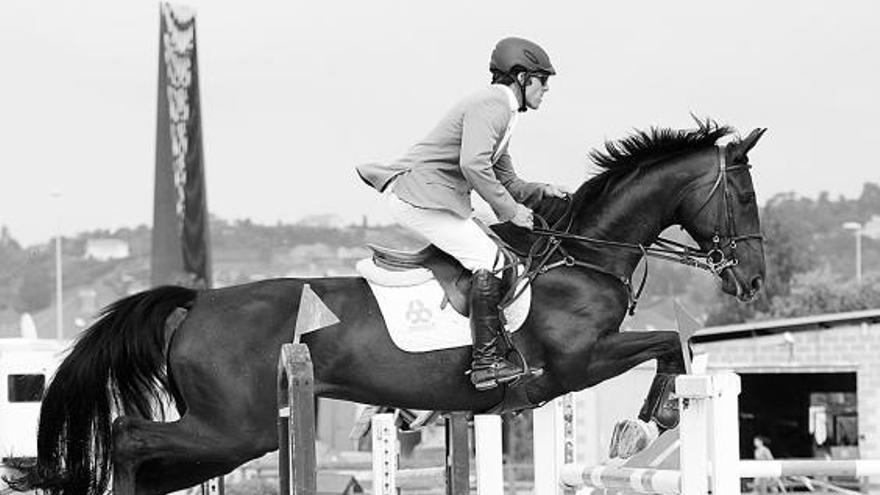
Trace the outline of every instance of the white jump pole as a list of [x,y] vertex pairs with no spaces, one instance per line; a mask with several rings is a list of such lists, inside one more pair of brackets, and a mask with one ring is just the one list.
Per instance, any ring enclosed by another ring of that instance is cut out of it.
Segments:
[[861,478],[880,474],[880,460],[828,460],[795,459],[791,460],[772,460],[768,461],[740,460],[738,473],[739,477],[771,478],[787,476],[841,476]]
[[708,493],[708,480],[707,475],[709,468],[709,450],[706,440],[709,434],[708,422],[709,412],[708,400],[713,392],[711,379],[701,375],[681,375],[676,380],[676,393],[679,397],[680,415],[680,455],[681,489],[682,495],[704,495]]
[[398,495],[397,481],[398,461],[397,430],[393,414],[389,413],[375,414],[371,419],[372,441],[372,449],[373,495]]
[[574,463],[575,459],[574,408],[573,394],[567,394],[533,410],[533,435],[534,485],[536,494],[559,495],[571,495],[575,493],[574,489],[564,487],[560,482],[563,467]]
[[[631,466],[622,467],[608,466],[588,467],[573,463],[573,427],[562,420],[562,403],[551,403],[535,413],[535,464],[553,461],[558,469],[536,469],[536,493],[561,493],[560,484],[574,489],[585,488],[620,490],[631,492],[691,495],[705,495],[711,491],[715,495],[739,495],[738,450],[738,397],[740,390],[739,376],[733,373],[723,373],[715,375],[681,375],[676,382],[676,393],[680,402],[679,448],[680,470],[653,469]],[[562,447],[565,443],[566,428],[572,445],[570,458],[562,462],[564,456]]]
[[680,429],[680,464],[682,483],[682,495],[706,495],[710,489],[714,495],[740,495],[738,469],[739,456],[738,397],[741,388],[739,375],[727,372],[711,375],[682,375],[676,379],[676,393],[679,397],[681,414]]
[[[681,420],[679,425],[680,455],[680,470],[669,470],[606,466],[589,467],[567,462],[561,466],[558,481],[568,486],[585,489],[595,494],[605,489],[617,492],[654,493],[677,495],[739,495],[740,478],[798,476],[837,476],[866,477],[880,475],[880,460],[826,460],[804,459],[761,461],[739,459],[738,399],[741,388],[740,377],[734,373],[728,372],[709,375],[684,375],[677,378],[676,393],[680,401]],[[562,432],[549,430],[557,418],[559,405],[549,404],[535,416],[536,464],[561,458],[553,454],[561,444]],[[537,485],[539,479],[549,478],[554,469],[536,469],[536,493],[560,493],[551,481],[542,481],[543,485]]]
[[474,433],[477,491],[478,495],[504,495],[504,490],[502,440],[502,424],[500,415],[486,415],[474,415]]

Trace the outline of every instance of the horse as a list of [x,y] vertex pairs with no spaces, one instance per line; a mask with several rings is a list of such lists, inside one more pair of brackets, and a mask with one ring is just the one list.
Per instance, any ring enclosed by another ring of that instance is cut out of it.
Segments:
[[[18,488],[38,488],[54,495],[103,495],[112,478],[115,495],[165,493],[196,485],[278,448],[276,422],[276,367],[281,345],[292,341],[302,293],[309,289],[337,317],[333,324],[301,336],[313,356],[316,395],[364,403],[425,410],[486,412],[533,407],[563,394],[590,387],[655,358],[658,372],[640,419],[657,419],[670,395],[670,378],[685,371],[679,334],[671,331],[620,332],[620,326],[635,297],[630,278],[649,247],[668,226],[680,225],[706,254],[724,292],[747,301],[761,288],[765,267],[758,212],[747,155],[766,129],[759,129],[722,147],[715,142],[735,131],[708,119],[693,130],[654,128],[633,134],[591,154],[601,172],[586,181],[566,200],[538,198],[532,206],[553,224],[566,226],[555,235],[500,225],[494,230],[512,246],[549,245],[544,266],[531,281],[531,309],[511,342],[529,362],[542,368],[544,373],[516,386],[477,392],[466,375],[472,355],[469,345],[419,354],[401,351],[390,339],[374,295],[363,277],[273,279],[216,289],[197,290],[176,286],[160,286],[116,301],[103,310],[100,318],[80,335],[49,385],[41,406],[37,463],[15,482]],[[164,423],[156,406],[162,397],[171,397],[180,419]]]

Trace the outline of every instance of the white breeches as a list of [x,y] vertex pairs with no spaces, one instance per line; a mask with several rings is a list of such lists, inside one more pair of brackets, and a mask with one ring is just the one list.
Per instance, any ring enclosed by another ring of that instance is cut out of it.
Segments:
[[[416,207],[400,199],[391,191],[392,187],[388,186],[383,194],[388,205],[393,219],[399,224],[419,234],[439,248],[459,260],[464,267],[472,271],[483,269],[493,270],[495,268],[498,249],[494,241],[470,218],[462,218],[451,212],[443,210]],[[504,262],[499,259],[499,265]]]

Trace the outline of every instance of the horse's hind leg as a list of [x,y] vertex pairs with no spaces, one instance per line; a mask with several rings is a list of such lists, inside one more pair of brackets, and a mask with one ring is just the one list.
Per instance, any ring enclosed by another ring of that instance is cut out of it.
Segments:
[[151,495],[171,492],[192,486],[227,472],[244,462],[277,447],[270,440],[257,438],[251,433],[246,439],[236,435],[236,431],[218,431],[187,416],[177,422],[165,423],[124,416],[115,421],[113,427],[114,444],[113,459],[114,464],[113,487],[114,495]]

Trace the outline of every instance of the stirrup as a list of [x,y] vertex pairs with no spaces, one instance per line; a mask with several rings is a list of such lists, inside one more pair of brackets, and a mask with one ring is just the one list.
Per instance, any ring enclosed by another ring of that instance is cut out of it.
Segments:
[[483,391],[493,389],[499,386],[504,385],[514,388],[522,384],[530,381],[543,375],[543,368],[532,368],[527,365],[517,373],[513,375],[499,379],[497,378],[479,382],[473,382],[473,369],[469,369],[465,375],[471,375],[471,384],[479,391]]
[[530,381],[543,375],[544,370],[540,367],[533,368],[529,364],[524,355],[520,350],[513,342],[506,330],[502,329],[501,336],[508,348],[513,350],[522,365],[522,372],[509,384],[510,388],[514,388],[522,384]]
[[509,382],[509,387],[512,388],[516,388],[516,387],[529,382],[543,375],[543,368],[532,368],[524,361],[525,365],[524,369],[520,374],[515,377],[515,379]]

